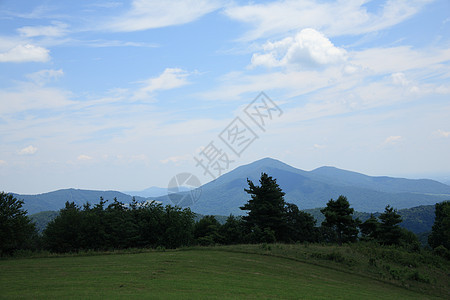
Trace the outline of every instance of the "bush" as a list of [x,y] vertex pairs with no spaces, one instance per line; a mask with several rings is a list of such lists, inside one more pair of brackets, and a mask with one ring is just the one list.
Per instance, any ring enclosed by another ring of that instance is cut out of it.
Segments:
[[446,259],[449,259],[450,261],[450,251],[442,245],[441,245],[437,247],[432,251],[437,255],[440,256]]

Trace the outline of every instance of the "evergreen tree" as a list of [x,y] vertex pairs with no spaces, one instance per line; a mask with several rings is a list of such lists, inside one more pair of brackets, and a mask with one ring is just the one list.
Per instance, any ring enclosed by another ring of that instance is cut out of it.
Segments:
[[298,209],[297,205],[288,203],[286,205],[286,219],[288,230],[288,236],[291,241],[296,242],[315,242],[317,239],[317,232],[315,227],[316,221],[312,215],[308,213],[302,211]]
[[377,237],[381,244],[388,245],[399,245],[401,240],[402,235],[402,231],[399,225],[402,221],[401,216],[396,212],[398,211],[389,205],[385,207],[385,212],[380,215],[379,218],[381,221],[379,228],[378,235]]
[[432,227],[432,231],[428,239],[428,243],[433,249],[438,247],[442,245],[444,247],[448,250],[450,250],[450,201],[445,201],[440,203],[436,203],[435,208],[435,219],[434,224]]
[[357,227],[359,223],[358,219],[354,220],[352,216],[354,212],[354,208],[350,208],[350,205],[346,197],[341,195],[337,200],[330,199],[325,208],[320,210],[324,215],[326,219],[322,222],[322,226],[332,229],[336,236],[336,240],[340,246],[345,242],[352,242],[356,241],[357,237],[358,231]]
[[194,225],[194,237],[200,245],[213,245],[222,241],[223,237],[219,233],[221,226],[215,217],[211,215],[205,216]]
[[270,234],[272,231],[277,241],[287,240],[286,222],[284,193],[276,182],[277,181],[263,172],[259,181],[261,186],[256,186],[251,180],[247,179],[249,188],[244,190],[251,195],[251,199],[243,206],[239,208],[248,211],[247,216],[244,216],[243,219],[247,227],[251,230],[256,230]]
[[380,223],[379,223],[377,218],[372,214],[371,214],[369,219],[366,220],[366,221],[359,225],[362,234],[364,239],[369,240],[373,240],[377,239]]
[[219,232],[222,238],[222,243],[225,244],[237,244],[245,242],[244,239],[244,228],[243,221],[239,218],[235,217],[231,214],[227,219],[225,223],[220,227]]
[[82,248],[82,230],[81,232],[82,224],[82,214],[79,207],[73,202],[66,202],[64,209],[61,209],[59,215],[49,223],[43,233],[46,246],[51,251],[60,253],[67,252],[76,252]]
[[36,230],[35,226],[28,217],[25,210],[22,209],[23,201],[17,199],[10,194],[0,192],[0,256],[12,254],[16,250],[26,248],[30,241],[36,234]]

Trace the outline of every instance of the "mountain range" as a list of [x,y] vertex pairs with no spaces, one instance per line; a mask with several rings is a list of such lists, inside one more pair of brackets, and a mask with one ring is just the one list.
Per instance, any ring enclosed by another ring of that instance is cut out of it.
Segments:
[[[335,199],[341,195],[345,195],[354,209],[363,212],[370,212],[383,211],[388,204],[398,209],[408,208],[421,205],[431,205],[441,201],[450,199],[450,186],[433,180],[425,179],[409,179],[388,177],[384,176],[376,177],[330,167],[321,167],[311,171],[306,171],[292,167],[280,161],[270,158],[265,158],[246,165],[241,166],[202,186],[200,196],[194,204],[189,206],[194,212],[206,215],[210,214],[223,215],[242,215],[243,211],[239,209],[250,197],[243,189],[248,187],[247,178],[257,184],[262,171],[275,178],[282,190],[286,193],[285,198],[286,202],[294,203],[301,209],[308,209],[320,207],[324,207],[331,198]],[[154,199],[167,204],[171,203],[169,196],[161,196]]]
[[[409,179],[388,177],[384,176],[376,177],[332,167],[321,167],[311,171],[306,171],[292,167],[280,161],[270,158],[265,158],[246,165],[241,166],[200,187],[195,194],[200,196],[189,206],[194,212],[205,215],[242,215],[243,211],[239,209],[250,197],[243,189],[248,187],[247,178],[258,184],[259,176],[264,172],[276,179],[278,184],[286,194],[285,198],[286,202],[294,203],[301,209],[310,209],[325,206],[328,200],[335,199],[340,195],[345,195],[354,209],[361,212],[370,212],[383,211],[388,204],[398,209],[409,208],[421,205],[433,205],[438,202],[450,199],[450,186],[433,180],[425,179]],[[58,210],[63,207],[66,201],[73,201],[80,206],[88,201],[92,204],[98,203],[100,196],[111,201],[114,197],[125,203],[130,203],[133,195],[115,191],[95,191],[72,189],[66,189],[37,195],[23,195],[15,194],[16,198],[24,200],[24,207],[30,215],[41,211]],[[148,197],[143,190],[140,195],[134,195],[137,201],[155,200],[165,204],[175,204],[170,200],[187,195],[191,192],[182,192],[177,195],[167,195]],[[146,192],[165,192],[160,188],[152,187]]]

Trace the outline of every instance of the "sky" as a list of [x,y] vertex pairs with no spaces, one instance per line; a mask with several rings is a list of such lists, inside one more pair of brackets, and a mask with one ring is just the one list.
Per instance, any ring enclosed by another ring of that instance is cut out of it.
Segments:
[[26,194],[42,193],[64,188],[107,190],[141,190],[151,186],[166,187],[173,177],[181,173],[193,174],[203,184],[239,166],[266,157],[273,157],[305,171],[326,165],[373,175],[384,175],[412,178],[425,177],[450,180],[450,0],[369,1],[359,0],[325,1],[306,0],[288,1],[250,1],[190,0],[156,1],[149,0],[107,1],[0,0],[0,190]]

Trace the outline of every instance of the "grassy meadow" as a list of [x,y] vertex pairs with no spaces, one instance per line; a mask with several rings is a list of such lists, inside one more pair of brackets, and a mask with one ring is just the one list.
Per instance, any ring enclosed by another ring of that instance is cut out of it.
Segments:
[[[376,253],[366,254],[371,250],[350,246],[290,245],[277,244],[273,245],[247,245],[191,248],[163,251],[125,251],[121,253],[91,253],[29,258],[20,258],[0,260],[0,299],[29,298],[38,299],[65,298],[84,299],[107,298],[178,298],[205,299],[242,298],[265,299],[281,298],[334,299],[421,299],[446,298],[449,294],[448,263],[443,260],[435,263],[436,267],[430,267],[430,262],[417,260],[413,257],[407,257],[414,266],[408,265],[406,269],[411,269],[409,273],[401,269],[402,262],[394,263],[388,260],[400,260],[394,255]],[[380,255],[379,259],[370,259],[370,255]],[[392,277],[391,270],[396,270]]]

